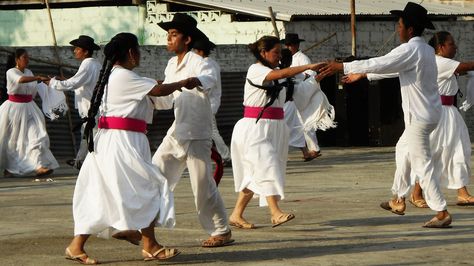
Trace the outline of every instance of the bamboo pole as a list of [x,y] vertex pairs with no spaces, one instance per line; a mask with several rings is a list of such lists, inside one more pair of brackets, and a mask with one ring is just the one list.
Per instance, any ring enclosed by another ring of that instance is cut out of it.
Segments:
[[[59,55],[56,36],[55,33],[54,26],[49,5],[48,0],[44,0],[47,10],[53,41],[55,54],[57,62],[59,66],[59,70],[61,77],[64,77],[64,75],[60,62],[61,61]],[[71,113],[71,108],[69,105],[68,95],[66,94],[65,93],[66,101],[67,106],[68,105],[69,109],[67,113],[69,129],[73,148],[74,156],[77,154],[75,135],[74,135],[72,122]]]
[[315,48],[329,40],[333,37],[336,36],[337,32],[334,32],[334,33],[328,36],[322,40],[312,45],[304,50],[303,51],[304,53],[314,48]]
[[278,30],[276,23],[276,18],[275,18],[273,10],[271,6],[268,7],[268,8],[270,15],[272,24],[274,31],[274,35],[278,38],[280,38]]
[[352,56],[356,57],[357,53],[356,52],[356,27],[355,6],[355,0],[351,0],[351,25],[352,43]]

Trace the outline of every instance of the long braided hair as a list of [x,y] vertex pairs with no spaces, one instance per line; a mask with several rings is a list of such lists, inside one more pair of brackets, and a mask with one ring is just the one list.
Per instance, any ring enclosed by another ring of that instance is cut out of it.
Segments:
[[130,49],[134,49],[138,51],[138,39],[133,33],[119,33],[113,37],[109,43],[108,42],[104,48],[104,53],[105,57],[99,77],[98,81],[94,89],[89,110],[88,109],[87,123],[85,127],[84,135],[88,144],[88,149],[90,152],[94,152],[93,130],[96,125],[96,116],[100,107],[105,90],[105,88],[108,83],[110,74],[114,65],[118,63],[123,63],[127,61],[128,56],[128,52]]
[[[249,49],[259,62],[268,67],[272,69],[274,68],[266,59],[261,56],[260,52],[265,51],[269,51],[274,48],[277,44],[281,44],[279,38],[272,36],[264,36],[260,38],[260,39],[253,43],[248,45]],[[281,83],[277,80],[273,80],[273,85],[267,86],[262,86],[254,84],[247,78],[248,83],[253,86],[265,90],[267,98],[270,98],[258,115],[256,120],[256,124],[263,114],[265,110],[272,105],[279,96],[280,91],[285,87],[287,87],[287,82]]]

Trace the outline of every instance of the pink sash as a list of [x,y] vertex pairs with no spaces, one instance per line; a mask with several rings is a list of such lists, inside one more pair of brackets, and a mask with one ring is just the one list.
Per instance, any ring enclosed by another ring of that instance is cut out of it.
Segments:
[[[282,120],[284,117],[284,112],[283,108],[277,107],[270,107],[266,108],[261,117],[263,119],[269,119]],[[263,109],[263,107],[256,107],[244,106],[244,117],[251,118],[257,118],[259,114]]]
[[130,118],[114,117],[99,117],[98,128],[126,130],[131,131],[145,133],[147,129],[147,125],[145,121],[137,119]]
[[33,99],[32,95],[24,94],[9,94],[8,96],[8,100],[13,102],[20,103],[27,103],[32,101]]

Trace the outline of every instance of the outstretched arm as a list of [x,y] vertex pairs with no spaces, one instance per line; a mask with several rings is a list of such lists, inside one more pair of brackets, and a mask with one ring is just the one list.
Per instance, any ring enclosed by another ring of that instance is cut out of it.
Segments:
[[298,74],[307,70],[317,71],[323,67],[326,63],[313,63],[315,64],[301,65],[303,66],[290,67],[282,69],[277,69],[273,70],[270,72],[268,74],[265,78],[266,81],[271,81],[285,78],[292,77]]

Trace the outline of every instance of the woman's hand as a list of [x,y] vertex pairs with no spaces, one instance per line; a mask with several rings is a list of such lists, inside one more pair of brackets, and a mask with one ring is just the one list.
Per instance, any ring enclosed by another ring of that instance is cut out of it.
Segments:
[[320,63],[316,63],[310,64],[310,70],[317,71],[318,71],[323,67],[327,65],[327,63],[325,62],[318,62]]
[[363,78],[367,78],[365,77],[368,75],[359,73],[353,73],[355,74],[350,74],[343,76],[341,80],[343,84],[344,83],[347,84],[355,82]]

